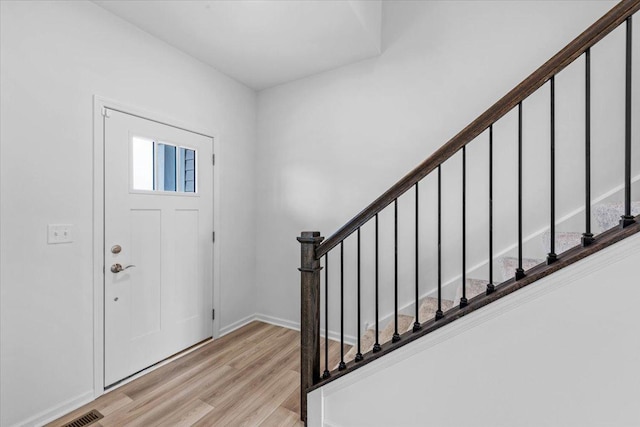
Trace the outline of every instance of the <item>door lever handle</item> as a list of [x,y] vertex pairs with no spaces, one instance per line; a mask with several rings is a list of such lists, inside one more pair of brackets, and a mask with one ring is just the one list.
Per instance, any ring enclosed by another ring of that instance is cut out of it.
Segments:
[[125,267],[118,263],[116,263],[112,265],[110,269],[112,273],[118,273],[123,271],[129,268],[134,267],[136,266],[134,265],[128,265]]

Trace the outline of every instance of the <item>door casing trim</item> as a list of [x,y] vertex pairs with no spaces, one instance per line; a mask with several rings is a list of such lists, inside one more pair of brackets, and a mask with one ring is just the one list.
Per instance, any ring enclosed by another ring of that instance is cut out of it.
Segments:
[[[212,150],[214,154],[219,153],[220,143],[217,130],[201,126],[197,126],[138,107],[121,103],[94,94],[93,111],[93,220],[92,228],[93,242],[92,264],[93,268],[93,343],[94,399],[105,393],[104,384],[104,247],[104,123],[103,110],[107,108],[211,138],[213,142]],[[224,235],[221,231],[220,215],[221,165],[222,161],[216,155],[216,163],[213,170],[213,225],[216,237],[213,248],[213,307],[216,313],[216,317],[213,321],[213,338],[219,337],[221,308],[220,293],[221,278],[220,271],[221,248]]]

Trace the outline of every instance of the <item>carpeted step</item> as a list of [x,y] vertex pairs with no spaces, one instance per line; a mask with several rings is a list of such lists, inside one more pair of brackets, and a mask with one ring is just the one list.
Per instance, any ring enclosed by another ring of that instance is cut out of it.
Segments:
[[[466,296],[467,300],[469,300],[477,295],[485,293],[487,285],[489,282],[484,280],[468,278],[466,281]],[[455,306],[459,306],[462,295],[462,287],[458,286],[453,304]]]
[[[373,346],[375,343],[375,329],[367,329],[361,337],[361,353],[364,354],[372,350]],[[357,343],[344,355],[345,362],[348,362],[354,359],[357,353]]]
[[[437,298],[428,297],[423,299],[420,306],[419,315],[421,323],[433,319],[437,310],[438,304]],[[364,354],[372,350],[375,340],[375,329],[369,329],[361,336],[361,353]],[[414,317],[406,315],[398,314],[398,329],[399,335],[412,330],[414,322]],[[379,343],[383,344],[391,340],[395,331],[395,326],[393,318],[380,333],[379,339]],[[346,363],[353,360],[357,353],[357,343],[345,355],[344,359]],[[444,299],[442,301],[442,307],[443,313],[453,307],[453,301]]]
[[[371,350],[375,341],[375,329],[368,329],[361,338],[361,352],[363,354]],[[406,315],[400,314],[398,316],[398,330],[399,334],[402,334],[413,328],[414,317]],[[393,318],[380,333],[379,339],[379,343],[383,344],[391,340],[395,331],[395,324]],[[357,353],[357,343],[346,353],[344,359],[345,363],[352,361]],[[335,365],[334,369],[337,369],[339,365]]]
[[[413,328],[414,318],[415,317],[406,315],[400,314],[398,316],[398,333],[402,334],[407,331]],[[395,324],[393,318],[380,333],[379,341],[381,345],[391,340],[395,331]]]
[[[438,308],[438,299],[433,297],[427,297],[422,300],[419,311],[419,320],[421,324],[427,321],[432,320],[435,316],[436,312]],[[452,308],[454,302],[450,300],[443,299],[441,304],[443,313]]]
[[[514,257],[502,257],[499,262],[500,262],[503,280],[507,280],[514,277],[516,269],[518,266],[518,258]],[[531,268],[543,262],[543,260],[534,259],[528,258],[523,258],[522,263],[522,268],[526,271]]]
[[[556,232],[555,239],[555,253],[558,254],[562,253],[571,248],[576,246],[581,245],[581,241],[582,233],[578,232]],[[548,231],[543,234],[542,239],[543,249],[547,254],[550,249],[550,244],[551,240],[550,235],[550,231]]]
[[[612,202],[608,203],[602,203],[597,205],[592,208],[592,213],[601,231],[605,231],[619,225],[619,222],[624,212],[624,203],[620,202]],[[631,212],[634,217],[640,214],[640,201],[634,201],[631,206]]]

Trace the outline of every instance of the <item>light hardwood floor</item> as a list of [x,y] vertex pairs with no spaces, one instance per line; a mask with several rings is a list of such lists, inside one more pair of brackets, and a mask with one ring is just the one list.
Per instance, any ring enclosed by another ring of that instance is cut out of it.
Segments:
[[[299,332],[260,322],[253,322],[108,393],[48,425],[58,427],[95,408],[105,416],[92,426],[274,426],[282,427],[303,425],[299,418],[299,362]],[[330,370],[340,360],[340,343],[329,341]],[[345,346],[344,352],[349,351],[349,346]]]

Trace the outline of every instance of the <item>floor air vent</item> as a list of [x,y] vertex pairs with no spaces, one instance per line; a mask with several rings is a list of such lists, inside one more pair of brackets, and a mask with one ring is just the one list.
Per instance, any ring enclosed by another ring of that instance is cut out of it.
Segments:
[[75,419],[68,423],[63,425],[62,427],[82,427],[87,426],[91,424],[104,417],[101,413],[96,410],[93,410]]

